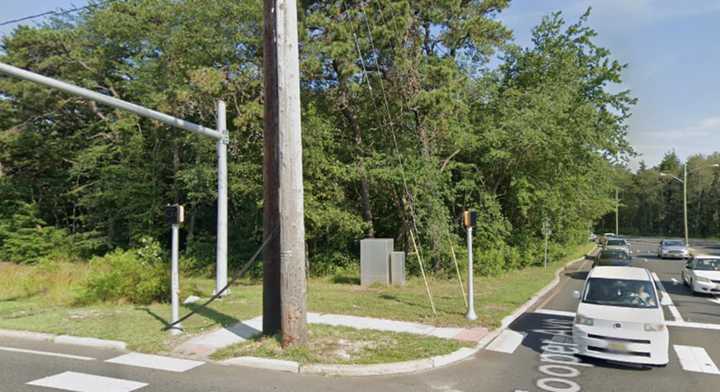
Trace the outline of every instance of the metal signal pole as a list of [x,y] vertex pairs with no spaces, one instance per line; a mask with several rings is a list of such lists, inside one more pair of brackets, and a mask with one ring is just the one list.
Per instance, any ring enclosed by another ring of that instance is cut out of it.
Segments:
[[264,0],[264,63],[265,85],[264,175],[265,179],[264,229],[266,237],[275,233],[278,238],[269,243],[270,248],[264,255],[264,270],[266,274],[264,290],[264,302],[263,333],[268,334],[276,333],[279,321],[283,347],[305,344],[307,340],[304,207],[304,198],[302,164],[299,61],[296,0]]

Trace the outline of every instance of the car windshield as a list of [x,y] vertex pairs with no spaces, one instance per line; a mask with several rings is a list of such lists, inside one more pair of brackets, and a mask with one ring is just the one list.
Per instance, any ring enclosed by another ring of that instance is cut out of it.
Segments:
[[664,244],[664,246],[684,246],[684,242],[682,241],[665,241]]
[[611,239],[607,241],[607,245],[612,246],[625,246],[626,244],[624,240],[618,239]]
[[625,252],[621,250],[605,250],[600,253],[600,260],[606,260],[610,259],[621,260],[628,260],[630,259],[629,255]]
[[657,300],[651,282],[638,280],[611,279],[605,278],[592,278],[588,281],[583,300],[584,303],[635,308],[657,308]]
[[695,259],[694,269],[698,270],[711,271],[720,271],[720,259]]

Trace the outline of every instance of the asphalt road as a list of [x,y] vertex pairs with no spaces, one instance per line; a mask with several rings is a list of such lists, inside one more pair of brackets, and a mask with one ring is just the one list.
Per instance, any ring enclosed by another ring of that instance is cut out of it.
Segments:
[[[9,392],[62,390],[71,383],[98,382],[88,390],[102,392],[125,392],[137,387],[140,392],[221,391],[442,391],[448,392],[473,391],[652,391],[719,391],[720,373],[714,374],[711,366],[688,370],[688,365],[683,366],[675,350],[674,345],[690,347],[696,355],[697,362],[720,364],[720,300],[706,296],[693,296],[681,282],[682,261],[656,259],[656,246],[660,239],[632,239],[635,265],[646,267],[657,274],[672,301],[672,305],[664,306],[666,318],[670,323],[670,362],[667,367],[646,369],[619,366],[599,361],[584,361],[553,351],[570,345],[569,332],[577,302],[572,295],[573,290],[580,290],[591,264],[589,260],[574,264],[563,275],[559,286],[540,300],[534,308],[520,317],[496,340],[470,360],[435,371],[411,375],[361,378],[340,378],[298,375],[206,363],[185,371],[174,372],[105,362],[126,354],[110,350],[90,349],[43,342],[0,338],[0,391]],[[693,247],[699,252],[720,254],[720,243],[698,242]],[[55,384],[56,389],[30,384]],[[93,380],[94,376],[113,378]]]

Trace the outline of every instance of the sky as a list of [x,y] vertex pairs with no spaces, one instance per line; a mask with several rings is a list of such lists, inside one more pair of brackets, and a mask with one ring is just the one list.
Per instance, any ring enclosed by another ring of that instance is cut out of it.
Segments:
[[[530,31],[543,16],[555,11],[561,11],[568,22],[572,23],[590,6],[592,10],[589,24],[598,32],[597,42],[609,49],[617,60],[628,65],[621,89],[629,89],[639,101],[629,122],[628,139],[640,155],[630,162],[635,169],[641,160],[652,166],[658,163],[666,152],[674,150],[682,160],[693,154],[708,154],[720,150],[720,21],[720,0],[514,0],[509,8],[499,15],[499,19],[513,30],[517,41],[522,45],[530,45]],[[87,5],[87,0],[1,0],[0,21],[31,15],[61,8]],[[6,34],[14,26],[0,26],[0,35]]]

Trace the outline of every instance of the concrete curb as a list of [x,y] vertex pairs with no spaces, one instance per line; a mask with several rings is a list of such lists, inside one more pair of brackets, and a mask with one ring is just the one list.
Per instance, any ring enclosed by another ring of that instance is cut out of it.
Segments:
[[11,330],[0,330],[0,337],[12,338],[39,341],[47,341],[59,344],[66,344],[87,347],[113,349],[123,351],[127,351],[127,343],[120,341],[106,340],[93,338],[79,337],[64,335],[58,335],[25,331]]
[[221,364],[226,365],[248,367],[270,370],[282,371],[294,373],[300,373],[300,366],[299,362],[263,358],[255,357],[245,356],[243,357],[239,357],[233,358],[220,362]]

